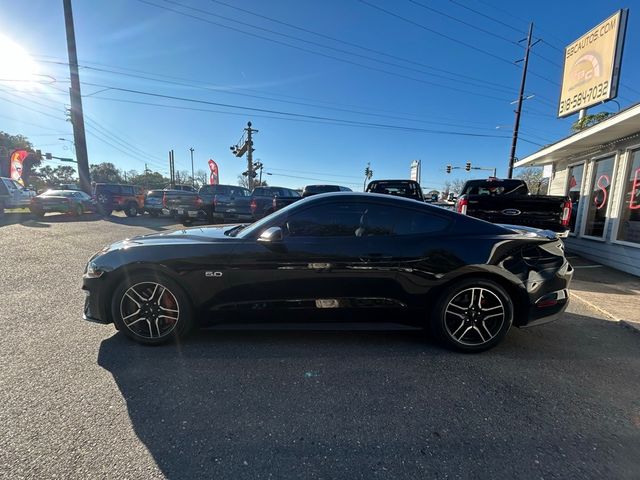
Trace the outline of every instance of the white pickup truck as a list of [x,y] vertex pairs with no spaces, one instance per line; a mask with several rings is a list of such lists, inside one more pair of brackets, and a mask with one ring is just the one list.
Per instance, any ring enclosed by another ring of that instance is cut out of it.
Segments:
[[4,208],[28,208],[32,198],[36,195],[34,191],[26,188],[11,178],[0,177],[0,216],[4,213]]

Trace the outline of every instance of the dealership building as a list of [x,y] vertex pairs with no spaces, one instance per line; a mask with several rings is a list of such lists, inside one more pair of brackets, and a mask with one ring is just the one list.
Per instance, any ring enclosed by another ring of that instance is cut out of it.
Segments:
[[571,232],[565,243],[568,250],[605,265],[640,276],[640,104],[636,104],[592,126],[548,146],[516,162],[515,167],[547,166],[547,171],[551,174],[548,191],[549,195],[566,195],[570,197],[573,205],[571,220]]

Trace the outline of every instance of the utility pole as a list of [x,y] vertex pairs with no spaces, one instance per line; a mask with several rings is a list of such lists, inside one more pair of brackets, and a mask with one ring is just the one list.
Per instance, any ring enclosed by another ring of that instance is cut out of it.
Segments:
[[86,139],[81,94],[74,25],[71,0],[63,0],[66,33],[71,85],[70,90],[71,120],[73,128],[77,163],[81,189],[87,193],[91,193],[91,184]]
[[521,83],[517,103],[517,108],[515,112],[515,119],[512,142],[509,160],[508,173],[507,178],[511,179],[513,175],[513,166],[515,162],[516,152],[522,108],[522,104],[524,99],[524,95],[528,65],[530,51],[531,47],[539,42],[539,39],[533,44],[531,43],[534,23],[531,21],[529,28],[528,35],[526,39],[527,43],[524,60]]
[[247,149],[248,181],[248,186],[249,190],[253,190],[254,182],[253,152],[253,147],[252,134],[259,131],[251,128],[252,124],[249,120],[245,129],[247,133]]
[[169,154],[169,162],[170,182],[170,186],[173,190],[175,187],[175,181],[174,160],[174,151],[170,149]]
[[190,150],[191,158],[192,179],[192,187],[196,188],[195,187],[194,170],[193,156],[194,148],[192,147],[188,150]]

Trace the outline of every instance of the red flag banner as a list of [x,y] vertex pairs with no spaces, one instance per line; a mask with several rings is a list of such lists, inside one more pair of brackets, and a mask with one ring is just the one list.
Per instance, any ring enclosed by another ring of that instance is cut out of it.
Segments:
[[23,173],[23,163],[26,158],[30,153],[25,150],[16,150],[11,153],[10,159],[10,178],[18,182],[24,186],[24,181],[22,177]]
[[216,163],[213,159],[209,159],[208,163],[210,170],[210,184],[213,185],[217,185],[219,182],[218,167]]

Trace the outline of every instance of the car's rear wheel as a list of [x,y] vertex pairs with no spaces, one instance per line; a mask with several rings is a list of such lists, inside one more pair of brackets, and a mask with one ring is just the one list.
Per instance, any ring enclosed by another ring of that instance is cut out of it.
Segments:
[[132,202],[130,202],[125,209],[125,215],[128,217],[134,217],[138,215],[138,208],[136,204]]
[[512,299],[502,286],[491,280],[476,278],[464,280],[448,289],[440,298],[431,321],[431,326],[434,333],[446,346],[467,352],[479,352],[492,348],[502,341],[512,324],[514,308]]
[[160,215],[159,214],[157,211],[151,210],[150,209],[149,214],[152,218],[156,218]]
[[139,343],[153,345],[183,338],[188,334],[193,325],[193,311],[190,301],[179,285],[166,276],[145,273],[131,275],[117,287],[114,293],[112,301],[112,314],[114,322],[117,328],[131,338]]

